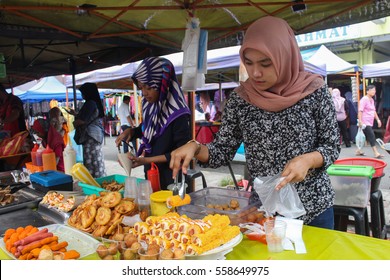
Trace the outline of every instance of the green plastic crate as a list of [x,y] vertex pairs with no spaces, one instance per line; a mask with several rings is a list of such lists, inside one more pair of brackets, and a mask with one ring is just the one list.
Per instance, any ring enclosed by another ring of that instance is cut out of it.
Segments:
[[345,165],[333,164],[327,169],[327,173],[330,175],[337,176],[350,176],[367,177],[371,179],[374,173],[375,173],[375,169],[373,166],[369,166],[349,165]]
[[339,165],[331,165],[327,170],[327,172],[330,176],[331,183],[335,191],[335,205],[342,206],[355,207],[362,208],[366,208],[369,200],[371,185],[371,178],[375,172],[375,168],[371,166],[361,166]]
[[[98,196],[99,196],[99,192],[104,191],[108,191],[103,188],[101,188],[90,185],[80,182],[79,181],[79,185],[82,189],[84,193],[84,194],[89,195],[95,194]],[[124,184],[127,177],[128,176],[122,175],[121,175],[115,174],[117,175],[112,175],[98,178],[94,179],[101,185],[104,181],[112,181],[114,180],[118,182],[118,183],[122,183]],[[124,192],[124,187],[120,192],[123,198]]]

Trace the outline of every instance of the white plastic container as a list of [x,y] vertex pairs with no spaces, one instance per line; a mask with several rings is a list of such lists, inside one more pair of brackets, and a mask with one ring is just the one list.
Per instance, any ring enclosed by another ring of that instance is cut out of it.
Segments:
[[64,165],[65,173],[69,175],[72,175],[72,168],[76,163],[76,152],[69,143],[68,143],[63,152]]

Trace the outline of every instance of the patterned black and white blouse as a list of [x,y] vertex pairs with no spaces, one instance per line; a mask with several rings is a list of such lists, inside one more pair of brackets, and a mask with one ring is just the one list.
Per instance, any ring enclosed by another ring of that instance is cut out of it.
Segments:
[[295,157],[310,152],[317,151],[322,154],[324,161],[323,167],[310,171],[304,181],[293,184],[296,188],[307,213],[302,219],[306,224],[311,222],[314,218],[333,205],[334,201],[334,192],[327,174],[326,170],[338,157],[340,152],[339,133],[333,102],[326,86],[323,86],[294,105],[279,112],[268,112],[250,104],[238,96],[235,92],[231,93],[224,110],[221,127],[213,142],[207,145],[209,149],[209,162],[200,164],[205,167],[215,168],[225,165],[232,160],[240,143],[244,143],[247,166],[252,178],[275,175],[283,170],[287,162]]

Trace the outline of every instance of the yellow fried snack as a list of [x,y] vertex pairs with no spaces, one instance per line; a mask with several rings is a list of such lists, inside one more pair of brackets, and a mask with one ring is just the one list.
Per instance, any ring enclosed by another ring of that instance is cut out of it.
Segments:
[[191,202],[191,198],[187,193],[182,200],[179,195],[172,196],[167,199],[166,203],[168,208],[176,207],[188,204]]

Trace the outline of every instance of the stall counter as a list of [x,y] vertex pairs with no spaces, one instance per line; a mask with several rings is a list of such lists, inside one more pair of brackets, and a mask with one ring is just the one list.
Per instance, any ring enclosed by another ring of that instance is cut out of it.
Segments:
[[296,254],[295,251],[284,251],[280,253],[269,253],[266,245],[256,241],[252,241],[244,237],[241,243],[236,246],[233,251],[226,255],[226,259],[231,260],[321,260],[390,260],[390,241],[351,233],[324,229],[304,225],[302,233],[307,252],[306,254]]
[[[303,238],[307,250],[307,254],[296,254],[295,251],[284,251],[280,253],[269,253],[266,245],[256,241],[252,241],[244,237],[241,243],[234,248],[233,251],[226,255],[226,260],[390,260],[390,242],[386,240],[369,237],[356,234],[318,228],[307,226],[303,226]],[[85,260],[97,260],[99,256],[95,253],[82,258]],[[0,260],[11,259],[5,252],[0,249]]]

